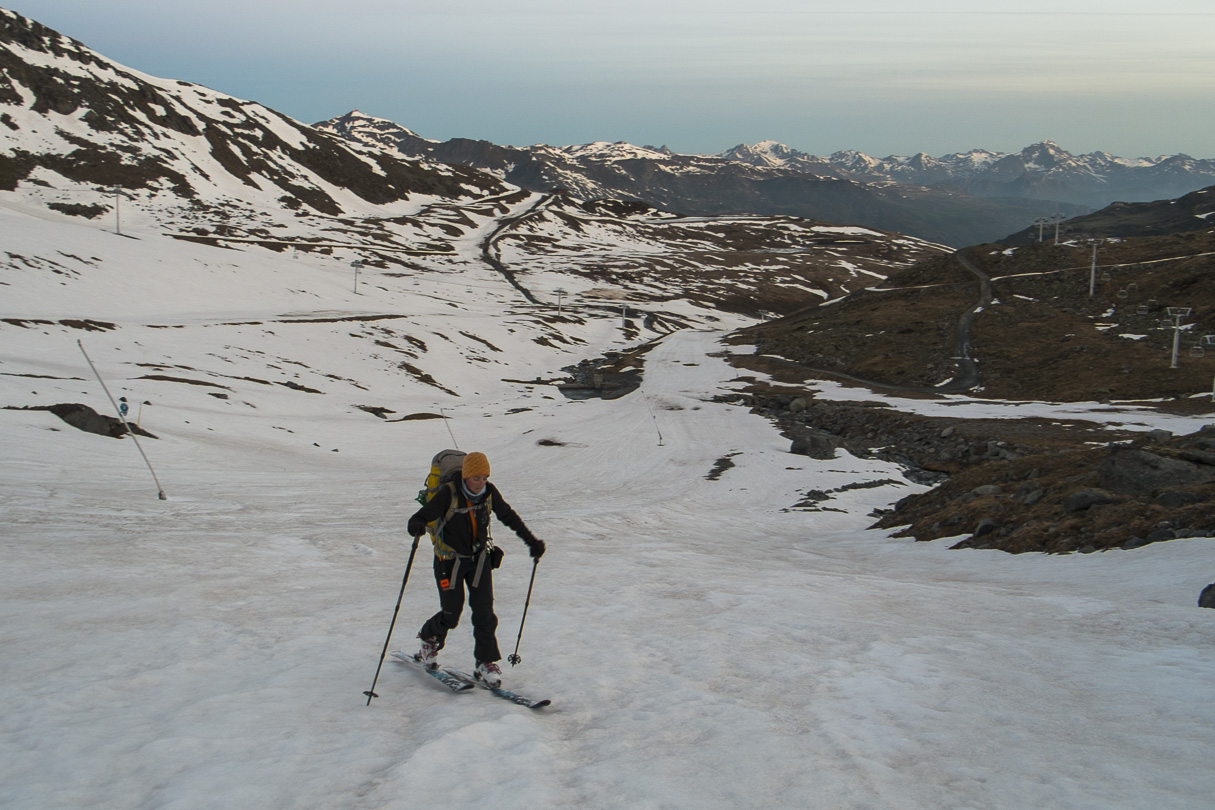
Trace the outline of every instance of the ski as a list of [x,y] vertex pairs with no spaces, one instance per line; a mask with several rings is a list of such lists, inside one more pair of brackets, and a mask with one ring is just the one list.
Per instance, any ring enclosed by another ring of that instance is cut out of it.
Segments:
[[475,684],[469,682],[465,679],[454,676],[440,669],[433,669],[424,665],[413,655],[400,651],[393,651],[391,654],[393,658],[433,677],[453,692],[460,692],[473,688]]
[[551,704],[549,699],[536,700],[499,687],[491,687],[482,681],[467,673],[451,668],[442,668],[446,674],[466,685],[479,687],[488,691],[499,697],[519,705],[534,709],[542,708]]

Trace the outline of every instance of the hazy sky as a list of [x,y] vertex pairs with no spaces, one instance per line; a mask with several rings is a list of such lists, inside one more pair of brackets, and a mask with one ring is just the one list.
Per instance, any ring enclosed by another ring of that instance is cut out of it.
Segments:
[[815,155],[854,148],[874,155],[943,154],[977,147],[1010,152],[1047,138],[1074,153],[1102,150],[1129,157],[1178,153],[1215,159],[1215,4],[1210,0],[1022,0],[1009,12],[976,11],[984,0],[768,0],[756,4],[712,0],[353,0],[2,0],[5,7],[31,17],[125,65],[156,76],[193,81],[237,97],[258,101],[309,124],[355,110],[397,122],[428,138],[470,137],[511,145],[583,143],[604,140],[668,146],[678,152],[712,153],[769,138]]

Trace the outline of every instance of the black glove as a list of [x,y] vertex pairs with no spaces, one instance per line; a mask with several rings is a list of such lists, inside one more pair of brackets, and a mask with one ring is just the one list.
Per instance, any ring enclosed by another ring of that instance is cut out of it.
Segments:
[[537,539],[533,539],[527,542],[531,558],[538,561],[543,555],[545,551],[545,544],[543,540]]
[[426,522],[416,517],[410,519],[407,525],[407,532],[412,537],[418,537],[426,532]]

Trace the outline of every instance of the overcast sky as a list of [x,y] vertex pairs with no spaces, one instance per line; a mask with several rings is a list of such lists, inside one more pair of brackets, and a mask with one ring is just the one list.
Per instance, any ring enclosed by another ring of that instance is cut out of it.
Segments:
[[1215,4],[1208,0],[1021,0],[1011,12],[973,11],[982,0],[768,0],[759,4],[708,0],[346,0],[2,0],[5,7],[31,17],[125,65],[156,76],[192,81],[237,97],[258,101],[309,124],[355,110],[397,122],[428,138],[470,137],[511,145],[566,144],[621,140],[688,153],[717,153],[740,143],[771,139],[815,155],[854,148],[879,157],[921,152],[937,155],[976,148],[1011,152],[1047,138],[1074,153],[1107,151],[1126,157],[1183,153],[1215,159]]

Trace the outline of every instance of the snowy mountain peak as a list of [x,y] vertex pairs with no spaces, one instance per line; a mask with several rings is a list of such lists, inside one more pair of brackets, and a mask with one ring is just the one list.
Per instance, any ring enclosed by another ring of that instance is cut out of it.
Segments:
[[[11,12],[0,10],[0,75],[8,80],[0,89],[0,190],[28,185],[49,199],[73,206],[99,188],[121,188],[131,195],[161,201],[149,208],[170,217],[184,207],[242,205],[335,215],[405,201],[419,193],[469,197],[503,189],[493,178],[437,164],[403,161],[315,130],[266,107],[186,82],[152,77],[116,64],[78,42]],[[377,126],[364,117],[362,126]]]
[[615,142],[598,141],[592,143],[562,147],[558,150],[575,159],[587,159],[603,161],[634,160],[638,159],[665,160],[673,154],[668,150],[664,151],[646,147],[640,147],[623,141]]
[[423,141],[427,140],[412,131],[390,120],[366,115],[356,109],[341,116],[313,124],[313,128],[325,132],[353,141],[391,150],[400,139],[407,138]]
[[891,182],[916,186],[948,185],[982,197],[1030,197],[1078,204],[1099,208],[1117,199],[1137,201],[1174,197],[1215,182],[1215,160],[1197,160],[1185,155],[1127,159],[1102,151],[1076,157],[1048,138],[1009,154],[980,149],[934,157],[923,151],[909,156],[893,155],[879,159],[855,150],[840,150],[825,158],[804,153],[773,141],[761,141],[753,145],[741,144],[720,154],[721,158],[758,167],[794,169],[822,176],[838,176],[869,183]]
[[772,140],[764,140],[753,145],[741,144],[717,155],[724,159],[737,161],[763,167],[782,168],[808,159],[817,160],[810,156],[793,149],[785,144]]

